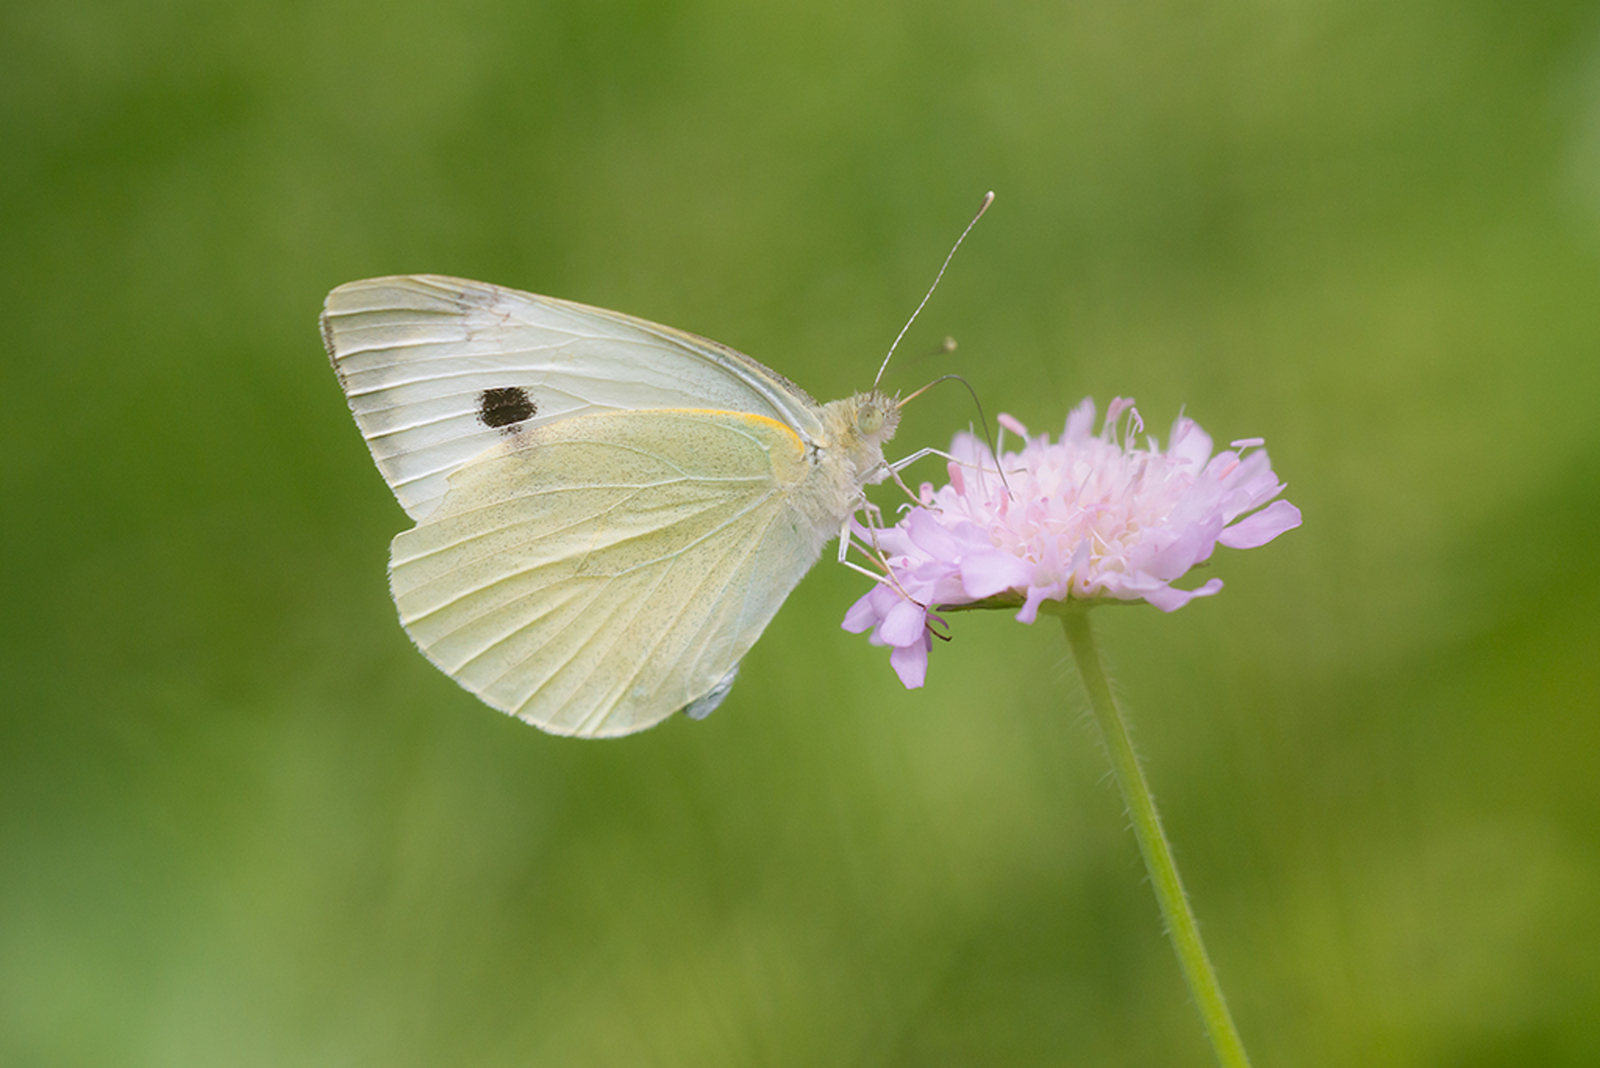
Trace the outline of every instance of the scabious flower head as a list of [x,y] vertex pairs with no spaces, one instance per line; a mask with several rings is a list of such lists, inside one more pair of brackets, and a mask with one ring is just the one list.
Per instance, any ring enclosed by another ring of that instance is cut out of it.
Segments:
[[1099,434],[1091,432],[1096,406],[1087,398],[1070,413],[1060,441],[1031,436],[1017,420],[1002,414],[1001,427],[1023,437],[1021,451],[1003,452],[998,463],[987,447],[969,432],[955,436],[946,487],[921,486],[920,499],[892,528],[869,531],[857,525],[854,534],[869,550],[875,543],[889,574],[849,609],[842,626],[853,633],[871,630],[870,641],[891,647],[891,664],[908,689],[923,685],[933,636],[927,620],[938,608],[992,600],[1019,607],[1016,619],[1032,624],[1045,601],[1145,601],[1167,612],[1222,589],[1222,580],[1213,577],[1197,588],[1179,589],[1171,584],[1208,558],[1217,544],[1239,549],[1259,546],[1301,523],[1300,511],[1286,500],[1269,503],[1283,490],[1258,439],[1239,440],[1213,457],[1211,438],[1193,421],[1180,415],[1163,450],[1153,436],[1138,444],[1144,426],[1130,398],[1112,401]]

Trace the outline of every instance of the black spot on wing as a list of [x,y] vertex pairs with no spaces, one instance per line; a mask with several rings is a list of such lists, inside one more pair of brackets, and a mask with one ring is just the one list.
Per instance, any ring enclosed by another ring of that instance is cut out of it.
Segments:
[[536,412],[536,405],[525,389],[518,387],[502,387],[484,390],[478,397],[478,417],[483,424],[492,428],[512,427],[532,417]]

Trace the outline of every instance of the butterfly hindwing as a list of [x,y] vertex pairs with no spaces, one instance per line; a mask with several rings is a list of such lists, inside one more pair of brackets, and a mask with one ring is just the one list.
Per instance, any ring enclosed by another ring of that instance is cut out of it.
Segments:
[[788,427],[765,416],[701,410],[593,414],[549,423],[508,438],[460,469],[432,513],[392,543],[391,582],[403,623],[430,660],[490,704],[557,733],[604,737],[639,730],[717,691],[816,558],[829,532],[798,515],[793,493],[810,468],[804,442]]

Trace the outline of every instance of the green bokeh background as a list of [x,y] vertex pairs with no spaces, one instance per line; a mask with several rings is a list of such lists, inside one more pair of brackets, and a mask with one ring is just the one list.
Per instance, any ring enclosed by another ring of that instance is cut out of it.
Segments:
[[[1134,395],[1153,430],[1184,409],[1220,440],[1263,435],[1306,525],[1265,548],[1215,558],[1228,590],[1168,617],[1148,608],[1100,611],[1099,625],[1221,976],[1258,1066],[1600,1064],[1600,567],[1600,10],[1592,3],[1156,0],[1134,3],[429,3],[12,0],[0,10],[0,604],[0,1062],[9,1065],[1206,1065],[1210,1062],[1057,629],[961,615],[922,692],[900,689],[882,652],[837,627],[863,580],[825,563],[793,594],[718,713],[607,744],[555,739],[482,707],[421,659],[396,623],[384,579],[387,540],[408,523],[373,469],[320,348],[315,319],[327,289],[364,275],[456,273],[629,311],[733,343],[828,399],[861,387],[985,189],[1000,193],[905,344],[896,388],[959,369],[989,406],[1053,431],[1081,396]],[[896,446],[940,445],[973,417],[969,399],[947,386],[911,409]]]

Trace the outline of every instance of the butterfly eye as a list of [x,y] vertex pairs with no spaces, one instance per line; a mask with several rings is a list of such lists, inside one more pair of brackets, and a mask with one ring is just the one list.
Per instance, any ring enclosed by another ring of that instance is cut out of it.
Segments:
[[860,433],[868,435],[877,433],[882,427],[884,423],[884,413],[876,403],[869,403],[861,406],[858,410],[855,421],[857,429]]

